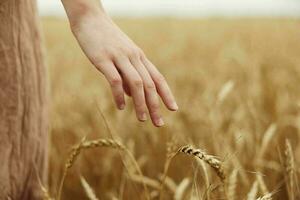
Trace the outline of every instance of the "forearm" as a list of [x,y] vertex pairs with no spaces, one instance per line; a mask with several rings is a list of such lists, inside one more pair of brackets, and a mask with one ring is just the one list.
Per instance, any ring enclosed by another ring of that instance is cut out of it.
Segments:
[[98,3],[100,2],[96,0],[61,0],[62,2],[68,17],[71,26],[76,26],[81,20],[87,16],[94,15],[105,14],[105,12],[101,3],[102,2]]

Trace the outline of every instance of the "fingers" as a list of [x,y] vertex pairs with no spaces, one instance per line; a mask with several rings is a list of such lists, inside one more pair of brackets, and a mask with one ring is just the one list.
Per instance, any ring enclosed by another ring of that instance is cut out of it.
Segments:
[[158,104],[160,103],[158,97],[155,85],[150,75],[140,59],[137,57],[134,58],[131,58],[131,62],[139,74],[143,81],[144,90],[146,99],[146,103],[148,108],[151,119],[154,125],[159,127],[164,125],[164,122],[161,116],[159,109],[160,105]]
[[[126,81],[122,81],[124,91],[126,94],[127,95],[131,97],[130,89],[127,83],[126,82]],[[124,77],[121,71],[120,70],[119,71],[117,67],[118,72],[120,75],[122,79],[123,80],[124,80]]]
[[130,92],[131,96],[132,96],[137,118],[141,121],[145,121],[147,120],[146,107],[147,109],[146,103],[143,84],[143,81],[139,74],[132,65],[128,58],[124,56],[118,56],[115,60],[116,64],[118,68],[121,72],[123,76],[124,80],[128,85]]
[[112,92],[114,99],[115,102],[118,109],[122,110],[125,108],[125,104],[124,93],[122,82],[123,82],[121,77],[119,73],[114,65],[111,61],[106,61],[108,62],[98,63],[96,67],[102,72],[108,81],[111,87]]
[[[151,119],[155,126],[163,126],[164,122],[161,115],[158,94],[161,98],[168,109],[174,111],[178,109],[178,107],[167,83],[164,78],[152,63],[146,58],[142,52],[136,51],[132,54],[126,54],[122,53],[114,54],[110,57],[109,61],[102,61],[99,63],[94,63],[98,69],[102,72],[110,83],[115,102],[119,109],[124,109],[125,105],[124,93],[125,93],[132,97],[136,113],[137,119],[141,121],[147,121],[147,115],[146,113],[148,108]],[[102,60],[108,60],[107,58]]]
[[123,83],[123,88],[126,94],[131,97],[131,94],[130,89],[127,83]]
[[151,77],[154,82],[158,93],[162,99],[164,103],[168,109],[174,111],[178,110],[178,106],[172,93],[165,79],[153,64],[144,56],[141,57],[142,61],[146,67]]

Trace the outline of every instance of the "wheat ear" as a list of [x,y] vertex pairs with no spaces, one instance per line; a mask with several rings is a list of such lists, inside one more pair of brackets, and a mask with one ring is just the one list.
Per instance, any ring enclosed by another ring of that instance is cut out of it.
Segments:
[[295,198],[295,193],[294,195],[295,188],[295,184],[294,180],[295,174],[295,162],[292,147],[289,141],[290,140],[286,140],[285,149],[285,161],[284,163],[285,167],[285,171],[286,175],[285,174],[286,180],[286,185],[289,198],[289,199],[294,200]]
[[58,193],[57,199],[60,200],[61,198],[62,190],[65,179],[69,170],[73,165],[79,155],[83,149],[87,149],[99,147],[106,147],[118,149],[123,150],[125,149],[125,146],[113,140],[109,139],[101,139],[89,141],[86,141],[86,138],[84,137],[79,144],[75,146],[72,150],[70,155],[65,165],[64,171],[63,174],[59,188]]
[[193,156],[198,158],[204,161],[212,167],[216,172],[221,181],[224,182],[226,178],[226,176],[222,166],[222,162],[219,160],[214,156],[206,154],[205,152],[199,149],[196,149],[191,146],[192,145],[187,145],[179,148],[175,151],[168,149],[167,155],[167,159],[165,164],[164,169],[161,186],[159,194],[159,199],[162,200],[162,195],[164,183],[167,176],[168,172],[171,162],[176,155],[180,153],[184,153],[182,154]]
[[207,154],[207,153],[200,149],[193,148],[192,146],[188,145],[186,146],[180,147],[177,152],[196,157],[206,162],[209,166],[213,168],[222,182],[224,182],[226,178],[226,176],[224,170],[222,166],[222,162],[214,156],[210,155]]
[[237,181],[238,170],[236,169],[234,169],[229,177],[229,178],[228,182],[229,181],[227,190],[228,192],[227,191],[228,199],[230,200],[234,200],[236,199],[236,195]]
[[106,147],[113,148],[121,150],[125,150],[126,149],[125,146],[124,146],[118,142],[114,141],[116,140],[108,139],[96,139],[98,140],[87,141],[83,142],[81,147],[85,149],[101,147]]

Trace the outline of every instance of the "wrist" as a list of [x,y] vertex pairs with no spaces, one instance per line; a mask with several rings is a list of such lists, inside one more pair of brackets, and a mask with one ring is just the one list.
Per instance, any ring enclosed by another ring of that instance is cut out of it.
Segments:
[[87,18],[93,17],[106,16],[106,14],[101,4],[94,2],[96,1],[90,0],[61,0],[65,8],[69,21],[72,30],[77,28],[81,23],[83,21]]

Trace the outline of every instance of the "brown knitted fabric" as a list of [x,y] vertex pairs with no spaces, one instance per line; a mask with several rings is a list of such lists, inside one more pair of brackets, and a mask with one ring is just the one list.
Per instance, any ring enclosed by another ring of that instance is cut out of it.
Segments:
[[1,0],[0,3],[0,162],[0,199],[3,200],[11,199],[16,200],[30,200],[39,199],[40,190],[37,180],[37,174],[45,185],[47,173],[47,130],[48,126],[47,117],[47,82],[46,71],[42,57],[41,42],[38,25],[36,2],[33,0]]

